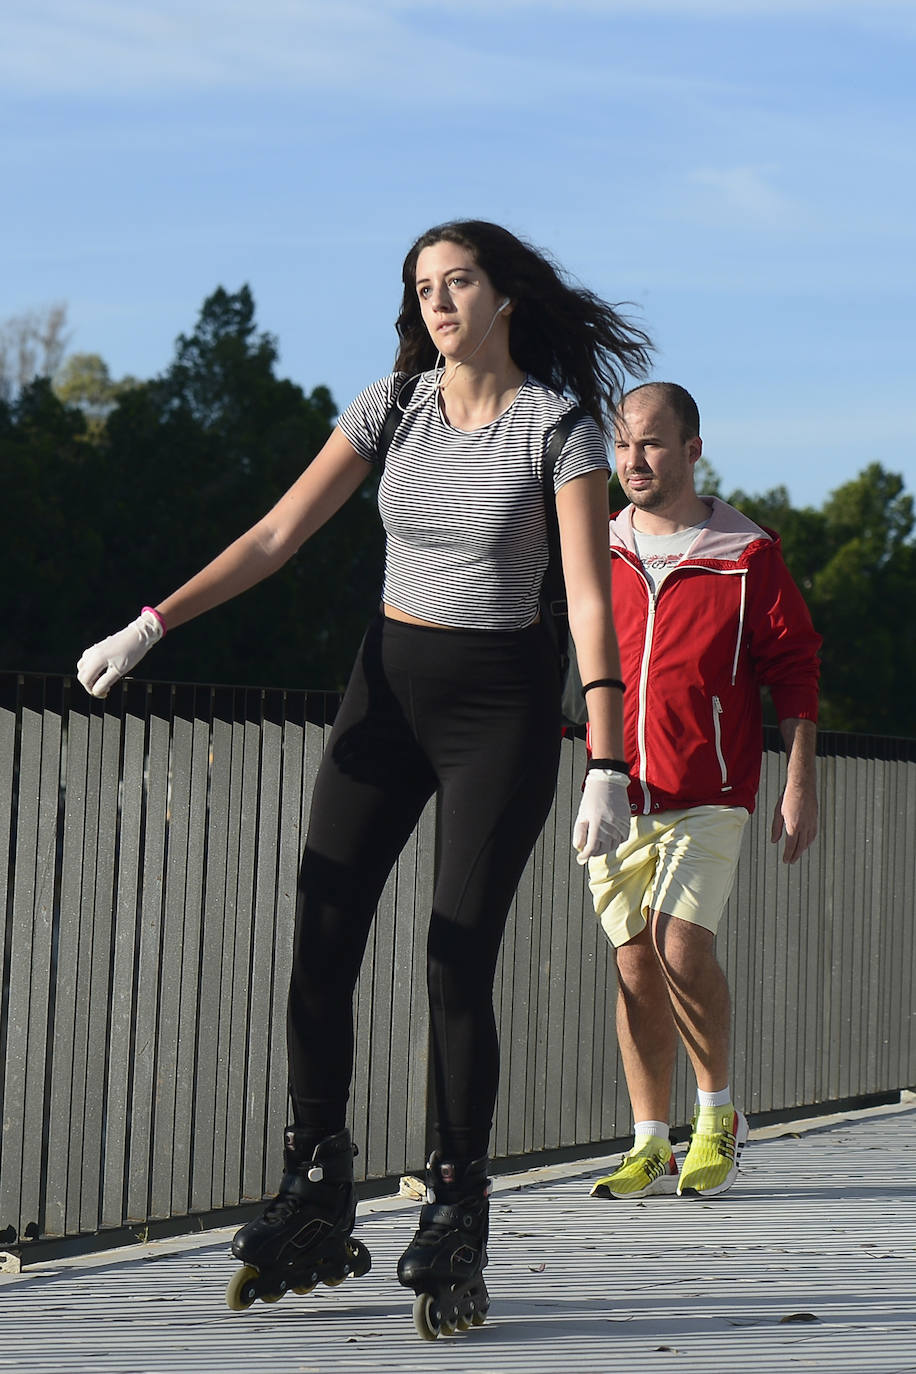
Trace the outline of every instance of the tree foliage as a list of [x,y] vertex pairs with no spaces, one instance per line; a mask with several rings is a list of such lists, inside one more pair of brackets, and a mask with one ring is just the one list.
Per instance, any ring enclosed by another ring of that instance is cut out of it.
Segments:
[[[205,302],[193,333],[179,338],[173,363],[160,378],[119,390],[93,443],[84,410],[61,399],[45,380],[32,383],[0,411],[0,461],[12,479],[14,501],[4,503],[11,576],[3,580],[0,661],[10,668],[70,672],[82,648],[133,618],[142,604],[160,600],[269,509],[323,445],[331,430],[336,406],[324,386],[306,396],[298,386],[275,376],[275,342],[256,328],[252,295],[246,286],[233,295],[220,288]],[[381,582],[382,539],[371,480],[317,537],[268,582],[169,637],[144,661],[143,673],[157,678],[333,688],[343,682],[367,614],[378,601]]]
[[55,374],[52,385],[54,394],[66,405],[79,407],[87,421],[87,431],[92,440],[103,440],[105,424],[120,396],[140,382],[129,376],[117,380],[111,377],[107,364],[98,354],[76,353],[69,356]]

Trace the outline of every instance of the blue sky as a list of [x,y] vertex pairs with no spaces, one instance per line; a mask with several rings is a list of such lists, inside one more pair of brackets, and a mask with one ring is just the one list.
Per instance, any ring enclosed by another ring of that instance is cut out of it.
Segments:
[[550,250],[572,275],[612,301],[629,300],[658,345],[656,375],[685,384],[700,402],[706,451],[728,490],[787,486],[795,504],[814,504],[876,460],[916,489],[914,202],[916,198],[916,4],[903,0],[471,0],[433,7],[399,0],[172,0],[126,4],[105,0],[32,0],[0,19],[0,144],[5,206],[0,222],[0,319],[57,301],[68,302],[72,350],[102,353],[114,375],[154,376],[169,364],[176,335],[192,328],[201,302],[216,286],[252,285],[260,326],[278,338],[281,372],[306,388],[327,383],[340,407],[393,361],[401,260],[415,235],[455,215],[493,218]]

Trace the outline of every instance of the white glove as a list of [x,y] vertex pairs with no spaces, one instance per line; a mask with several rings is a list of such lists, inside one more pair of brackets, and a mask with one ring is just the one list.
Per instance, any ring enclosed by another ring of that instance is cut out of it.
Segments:
[[147,606],[140,616],[123,629],[88,648],[79,659],[77,666],[78,680],[89,693],[98,698],[105,698],[114,684],[132,670],[145,654],[164,634],[163,624],[155,613]]
[[577,851],[577,862],[584,866],[591,857],[614,852],[627,836],[630,828],[630,809],[627,791],[630,779],[627,774],[609,769],[590,769],[586,776],[581,800],[573,831],[573,846]]

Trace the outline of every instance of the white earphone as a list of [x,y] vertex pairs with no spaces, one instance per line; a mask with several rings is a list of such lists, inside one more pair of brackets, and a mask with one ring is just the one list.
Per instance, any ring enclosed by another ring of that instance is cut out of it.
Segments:
[[508,307],[511,302],[510,298],[505,298],[500,304],[497,308],[497,314],[501,312]]

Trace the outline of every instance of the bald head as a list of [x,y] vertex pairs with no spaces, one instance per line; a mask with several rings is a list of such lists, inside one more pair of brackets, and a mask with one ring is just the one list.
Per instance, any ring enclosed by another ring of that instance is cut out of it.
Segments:
[[700,435],[700,419],[697,404],[689,392],[678,384],[667,382],[649,382],[634,388],[625,394],[621,401],[618,413],[622,414],[628,402],[633,398],[638,397],[647,404],[668,407],[677,419],[681,440],[684,444]]

